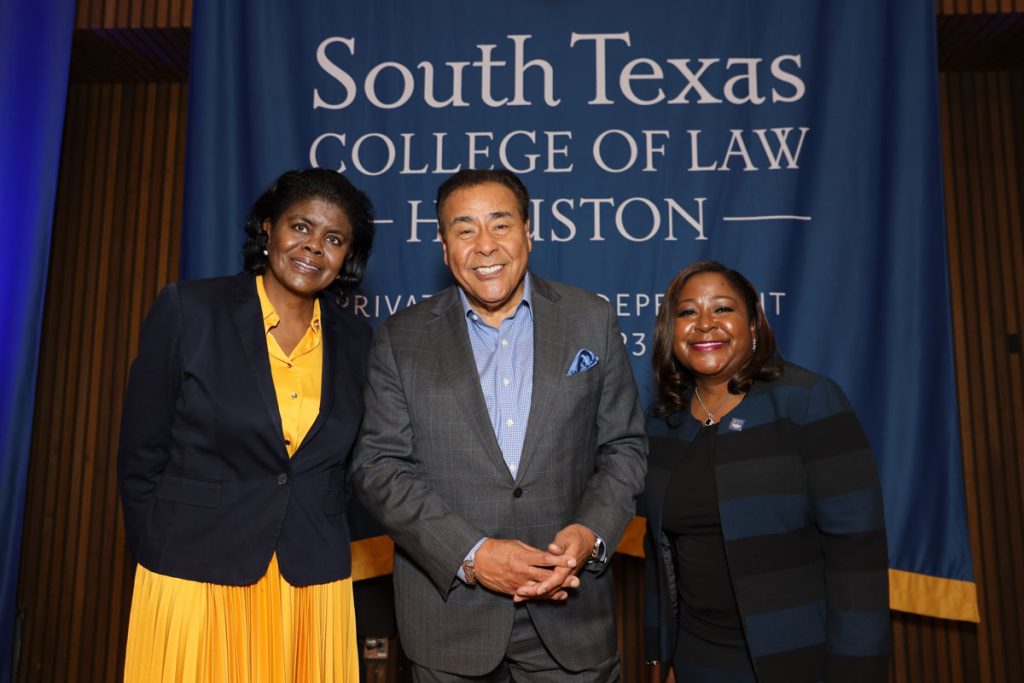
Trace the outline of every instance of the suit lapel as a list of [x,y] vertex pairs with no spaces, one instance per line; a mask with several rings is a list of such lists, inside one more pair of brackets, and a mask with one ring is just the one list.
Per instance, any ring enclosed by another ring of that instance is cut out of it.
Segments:
[[[246,371],[257,385],[259,395],[267,411],[276,434],[280,436],[283,432],[271,371],[262,314],[254,277],[249,275],[238,275],[236,279],[235,305],[232,309],[232,315],[241,340],[241,345],[246,361]],[[281,452],[286,455],[282,439]]]
[[480,385],[480,380],[467,331],[465,318],[456,289],[451,287],[438,297],[438,305],[434,310],[436,317],[427,324],[427,336],[431,340],[440,365],[463,409],[465,417],[491,460],[506,476],[511,477],[497,441]]
[[534,365],[531,403],[526,435],[523,446],[517,478],[521,481],[533,458],[533,454],[543,426],[544,416],[550,414],[551,404],[558,392],[559,379],[566,374],[572,356],[566,345],[567,337],[563,317],[559,312],[557,302],[560,298],[544,281],[531,273],[533,325],[534,329]]

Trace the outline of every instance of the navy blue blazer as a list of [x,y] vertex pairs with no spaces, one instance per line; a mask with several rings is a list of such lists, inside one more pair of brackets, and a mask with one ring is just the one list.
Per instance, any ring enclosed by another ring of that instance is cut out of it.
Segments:
[[270,367],[262,315],[254,276],[242,275],[170,284],[162,290],[143,324],[138,354],[131,368],[125,400],[118,456],[118,479],[129,547],[140,564],[155,572],[185,579],[229,585],[253,584],[263,576],[275,550],[282,575],[291,585],[310,585],[342,579],[350,574],[349,534],[345,517],[347,463],[363,414],[362,384],[372,332],[370,326],[327,297],[322,297],[323,375],[319,415],[291,459],[287,455]]

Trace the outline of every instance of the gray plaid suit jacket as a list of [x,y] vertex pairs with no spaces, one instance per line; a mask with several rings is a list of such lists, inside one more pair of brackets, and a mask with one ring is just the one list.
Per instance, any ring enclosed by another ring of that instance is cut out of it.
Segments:
[[[353,463],[353,478],[365,506],[386,526],[396,543],[394,577],[397,616],[403,647],[414,663],[465,676],[485,674],[499,665],[507,648],[516,609],[510,597],[463,584],[456,575],[463,559],[480,537],[519,539],[542,550],[567,523],[579,522],[603,538],[611,555],[634,512],[634,500],[643,487],[647,448],[637,390],[615,318],[607,302],[590,293],[531,275],[534,325],[534,381],[528,426],[518,476],[514,480],[504,462],[485,404],[456,287],[390,317],[379,329],[370,357],[365,394],[366,412]],[[564,602],[528,602],[527,608],[546,647],[563,667],[572,670],[590,669],[616,652],[612,572],[601,569],[581,574],[582,585]],[[597,354],[598,364],[570,377],[567,370],[580,348]]]

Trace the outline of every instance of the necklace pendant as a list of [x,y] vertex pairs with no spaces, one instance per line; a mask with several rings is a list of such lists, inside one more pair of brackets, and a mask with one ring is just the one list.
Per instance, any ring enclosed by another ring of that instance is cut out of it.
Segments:
[[704,426],[708,427],[714,425],[714,422],[713,418],[709,416],[709,417],[705,419],[704,424]]

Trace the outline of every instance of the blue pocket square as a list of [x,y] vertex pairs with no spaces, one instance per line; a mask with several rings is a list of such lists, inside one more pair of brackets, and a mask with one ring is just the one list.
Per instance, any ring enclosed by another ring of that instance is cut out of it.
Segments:
[[567,373],[567,377],[588,370],[598,364],[599,360],[598,356],[592,352],[584,348],[579,350],[573,360]]

